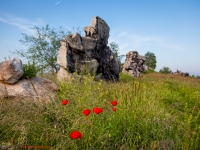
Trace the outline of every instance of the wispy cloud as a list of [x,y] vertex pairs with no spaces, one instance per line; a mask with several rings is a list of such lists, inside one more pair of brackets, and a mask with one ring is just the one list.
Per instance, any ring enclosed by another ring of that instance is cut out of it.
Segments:
[[172,49],[174,51],[181,52],[186,51],[185,47],[184,49],[182,45],[177,45],[171,44],[173,45],[168,45],[168,48]]
[[[183,43],[174,43],[169,37],[165,37],[153,35],[145,35],[147,36],[132,33],[131,31],[127,32],[123,32],[119,34],[114,33],[112,36],[112,33],[109,40],[109,44],[111,42],[116,42],[119,46],[120,55],[121,54],[125,54],[132,50],[138,50],[141,54],[145,54],[147,51],[151,51],[156,53],[156,51],[174,51],[181,52],[186,51],[185,46]],[[124,35],[123,38],[119,37],[123,35]]]
[[56,5],[57,5],[62,1],[60,1],[55,4]]
[[147,47],[145,46],[150,46],[152,45],[161,43],[163,40],[163,38],[162,37],[152,36],[144,36],[133,34],[135,35],[130,35],[128,38],[130,39],[127,41],[131,41],[132,45],[134,45],[135,48],[139,48],[144,46]]
[[11,25],[15,26],[21,30],[23,32],[25,32],[29,34],[34,34],[34,32],[31,28],[35,27],[33,26],[38,26],[43,25],[43,21],[41,19],[37,19],[34,21],[27,20],[19,17],[8,14],[2,14],[1,12],[0,17],[0,21]]
[[[125,54],[132,50],[137,50],[143,54],[147,52],[147,51],[151,51],[156,53],[156,51],[163,51],[180,52],[187,51],[186,46],[186,44],[182,43],[176,43],[169,38],[167,37],[158,36],[154,35],[144,36],[132,33],[127,31],[125,34],[125,32],[119,33],[121,34],[112,35],[109,40],[109,43],[112,42],[118,43],[119,47],[120,54]],[[122,39],[120,36],[120,35],[125,35]]]
[[126,32],[123,32],[119,34],[116,36],[121,36],[126,34]]

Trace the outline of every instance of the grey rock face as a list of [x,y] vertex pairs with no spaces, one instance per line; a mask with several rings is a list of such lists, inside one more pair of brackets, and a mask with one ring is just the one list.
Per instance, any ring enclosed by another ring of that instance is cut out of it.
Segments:
[[21,60],[17,58],[15,58],[5,61],[1,62],[0,65],[0,82],[1,82],[9,84],[13,84],[17,82],[23,75],[24,73],[22,69],[22,64]]
[[130,51],[130,52],[126,54],[126,57],[125,62],[123,66],[122,71],[124,73],[126,73],[134,77],[136,77],[140,76],[140,73],[144,71],[144,69],[143,65],[146,59],[144,56],[140,56],[137,51]]
[[[90,71],[92,75],[102,74],[101,78],[107,80],[113,80],[117,81],[119,78],[120,66],[119,61],[107,45],[108,43],[109,33],[110,29],[106,22],[102,19],[100,17],[94,16],[90,25],[90,26],[84,28],[85,33],[85,37],[82,37],[77,33],[72,34],[68,36],[62,41],[60,42],[61,46],[59,50],[57,58],[57,62],[60,66],[61,71],[58,71],[58,77],[64,79],[65,75],[61,75],[66,69],[70,73],[72,73],[76,71],[78,73],[82,72],[84,67],[89,65]],[[70,76],[66,73],[66,79]]]

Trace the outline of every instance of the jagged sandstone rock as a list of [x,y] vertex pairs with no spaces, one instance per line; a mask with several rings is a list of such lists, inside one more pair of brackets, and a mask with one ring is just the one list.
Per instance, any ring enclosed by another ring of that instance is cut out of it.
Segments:
[[6,61],[4,61],[0,63],[0,82],[1,82],[9,84],[13,84],[17,82],[23,75],[22,64],[21,60],[17,58],[14,58]]
[[131,51],[127,53],[126,56],[125,62],[123,66],[122,71],[124,73],[126,73],[134,77],[136,77],[140,76],[140,73],[145,70],[144,69],[143,65],[146,59],[144,56],[140,56],[137,51]]
[[72,34],[68,36],[62,41],[60,42],[61,46],[59,50],[57,58],[57,62],[60,66],[60,70],[58,72],[58,78],[60,79],[64,79],[69,77],[68,73],[64,73],[66,69],[69,73],[74,73],[76,71],[79,75],[80,71],[81,73],[85,67],[85,66],[89,66],[90,72],[92,75],[101,74],[101,78],[107,80],[113,80],[117,81],[119,78],[120,67],[120,63],[119,61],[114,54],[107,45],[108,43],[109,33],[110,29],[106,22],[102,19],[100,17],[94,16],[90,25],[90,26],[84,28],[85,33],[85,37],[82,37],[77,33]]

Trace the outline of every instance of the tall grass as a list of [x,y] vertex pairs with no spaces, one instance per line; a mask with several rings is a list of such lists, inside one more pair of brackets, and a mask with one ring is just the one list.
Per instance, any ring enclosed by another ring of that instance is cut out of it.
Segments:
[[[70,82],[58,82],[54,76],[47,76],[56,82],[60,89],[56,97],[51,103],[45,104],[37,104],[30,102],[16,102],[8,99],[0,101],[0,146],[5,147],[13,145],[30,145],[51,146],[51,149],[76,150],[113,150],[118,149],[122,150],[149,149],[153,150],[158,149],[165,149],[163,150],[174,149],[195,150],[200,149],[200,115],[200,83],[198,79],[193,79],[169,75],[153,74],[144,74],[141,78],[132,78],[124,74],[120,74],[120,81],[116,83],[100,81],[94,81],[93,77],[89,76],[84,77],[78,80],[73,80]],[[95,107],[103,107],[103,114],[95,114],[91,113],[88,117],[82,114],[82,110],[86,108],[91,110]],[[79,130],[83,135],[82,139],[74,140],[69,137],[70,133],[75,130]],[[110,102],[114,99],[118,101],[116,112],[112,111]],[[61,105],[62,99],[68,99],[69,103],[65,106]]]

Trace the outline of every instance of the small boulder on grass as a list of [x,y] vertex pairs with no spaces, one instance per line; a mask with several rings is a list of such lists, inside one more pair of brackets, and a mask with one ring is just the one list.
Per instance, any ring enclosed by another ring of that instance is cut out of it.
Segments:
[[50,102],[56,95],[57,90],[58,92],[58,86],[53,82],[47,79],[38,76],[30,79],[23,79],[19,80],[16,84],[12,85],[6,84],[0,82],[0,99],[2,99],[8,97],[14,99],[22,99],[26,101],[30,99],[35,100],[35,102],[41,101]]
[[58,91],[58,86],[53,82],[47,79],[37,76],[37,68],[34,62],[33,63],[23,64],[23,66],[21,60],[17,58],[14,58],[7,61],[1,62],[0,65],[0,99],[9,98],[17,99],[21,100],[22,99],[26,100],[30,99],[42,101],[51,101],[55,96],[56,95],[56,91]]
[[14,84],[22,77],[24,73],[22,69],[22,62],[21,60],[17,58],[12,58],[14,59],[7,60],[0,63],[0,82],[8,84]]

